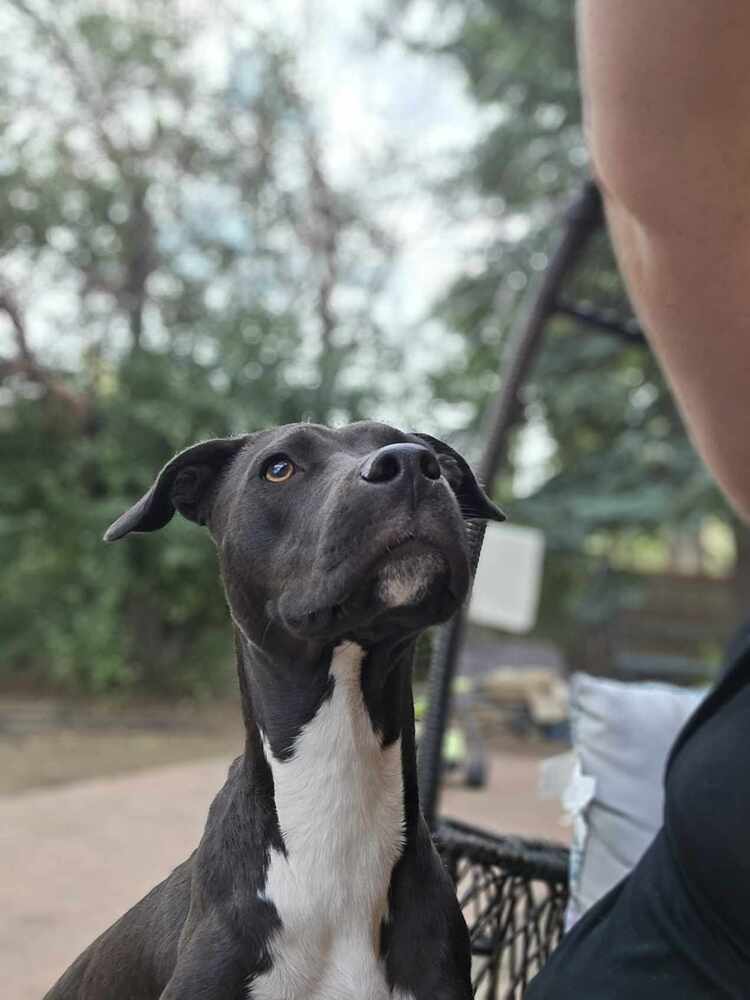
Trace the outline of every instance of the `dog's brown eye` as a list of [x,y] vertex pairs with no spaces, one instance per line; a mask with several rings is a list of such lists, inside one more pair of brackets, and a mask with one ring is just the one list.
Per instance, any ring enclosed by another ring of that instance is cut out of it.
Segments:
[[276,484],[287,482],[294,475],[296,468],[293,462],[289,459],[283,456],[276,456],[267,462],[262,473],[262,477],[269,482]]

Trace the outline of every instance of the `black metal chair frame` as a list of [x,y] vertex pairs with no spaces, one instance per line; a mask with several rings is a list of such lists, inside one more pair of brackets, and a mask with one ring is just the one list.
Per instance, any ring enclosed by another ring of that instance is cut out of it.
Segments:
[[[472,939],[475,996],[513,1000],[522,997],[528,983],[562,937],[568,890],[568,850],[561,845],[494,834],[438,817],[443,742],[450,710],[452,684],[461,650],[465,621],[465,607],[435,634],[428,684],[428,706],[421,735],[418,768],[422,808],[456,886]],[[530,290],[520,320],[507,339],[502,360],[502,383],[487,415],[484,437],[486,444],[478,469],[481,480],[490,485],[494,482],[505,458],[509,433],[518,410],[518,396],[542,343],[548,321],[561,314],[588,328],[610,333],[630,343],[646,343],[636,322],[565,299],[564,289],[594,235],[605,225],[600,193],[593,181],[586,182],[566,213],[562,236],[536,286]],[[477,569],[486,523],[472,521],[468,526],[473,570]]]

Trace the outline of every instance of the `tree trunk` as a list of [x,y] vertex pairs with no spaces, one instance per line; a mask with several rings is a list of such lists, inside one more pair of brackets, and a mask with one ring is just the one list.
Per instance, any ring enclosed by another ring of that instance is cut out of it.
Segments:
[[143,315],[146,298],[146,282],[156,266],[154,228],[146,202],[148,187],[147,183],[139,179],[135,183],[130,206],[130,216],[127,227],[126,269],[124,293],[125,303],[131,337],[131,351],[136,352],[141,348],[143,331]]

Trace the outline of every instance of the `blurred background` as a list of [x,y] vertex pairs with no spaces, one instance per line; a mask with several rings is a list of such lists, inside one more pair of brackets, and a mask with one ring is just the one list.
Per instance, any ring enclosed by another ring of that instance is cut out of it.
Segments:
[[[475,459],[482,451],[484,413],[502,378],[502,349],[559,237],[562,213],[587,173],[575,59],[573,5],[563,0],[280,1],[263,4],[192,0],[4,0],[0,5],[0,656],[0,791],[21,811],[29,789],[174,762],[221,758],[199,790],[199,820],[227,756],[241,746],[229,632],[210,539],[178,518],[158,537],[105,548],[101,532],[143,491],[170,455],[195,440],[296,420],[338,423],[369,417],[440,435]],[[722,500],[691,448],[653,359],[641,345],[582,329],[570,316],[555,317],[519,399],[509,455],[492,491],[511,519],[545,550],[531,589],[533,612],[512,629],[478,618],[469,635],[465,669],[482,747],[521,762],[501,773],[529,791],[530,817],[509,819],[502,787],[479,808],[493,826],[567,836],[535,802],[529,761],[566,743],[565,683],[570,671],[695,683],[710,679],[748,592],[750,537]],[[603,231],[575,275],[575,296],[622,312],[628,308]],[[455,811],[472,810],[468,793],[456,787]]]

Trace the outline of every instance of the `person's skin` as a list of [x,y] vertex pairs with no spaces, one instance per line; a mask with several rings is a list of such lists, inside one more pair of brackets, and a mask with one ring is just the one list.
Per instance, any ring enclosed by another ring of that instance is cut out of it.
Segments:
[[750,2],[746,0],[578,0],[578,26],[585,123],[594,172],[604,194],[609,224],[619,262],[635,308],[676,396],[694,442],[737,511],[750,520]]

